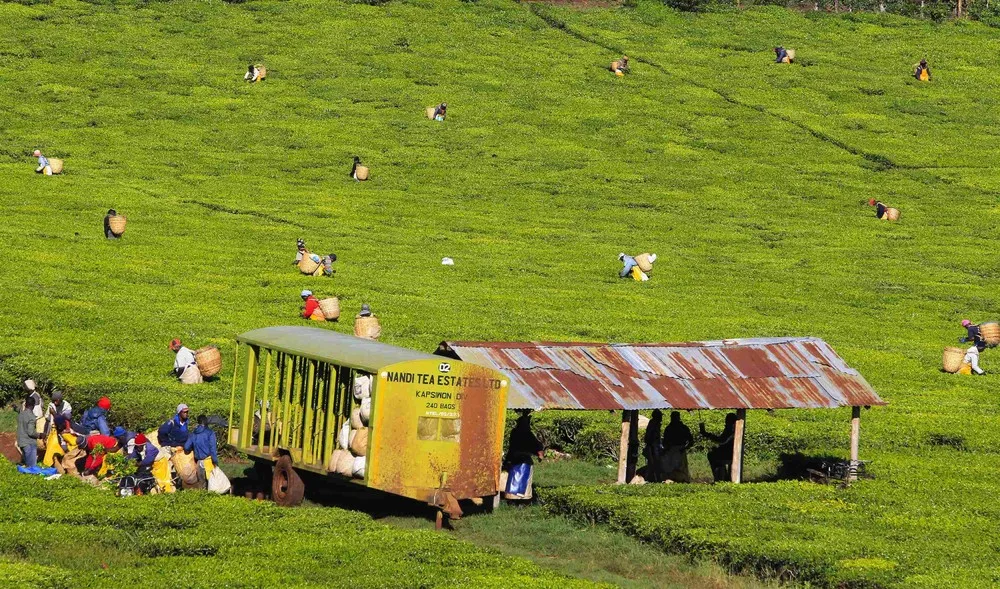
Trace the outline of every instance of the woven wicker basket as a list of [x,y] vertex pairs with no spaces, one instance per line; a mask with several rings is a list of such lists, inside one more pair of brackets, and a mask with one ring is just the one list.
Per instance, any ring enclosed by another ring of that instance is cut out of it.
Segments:
[[309,254],[305,254],[299,263],[298,267],[302,273],[307,275],[312,274],[317,270],[321,263],[315,261],[311,259]]
[[257,79],[258,81],[263,80],[266,78],[267,74],[267,69],[263,65],[260,65],[256,66],[258,73]]
[[646,273],[651,272],[653,263],[650,258],[650,254],[646,253],[643,253],[635,257],[636,262],[638,265],[641,271],[646,272]]
[[795,61],[794,60],[796,56],[796,51],[793,49],[787,49],[786,51],[789,61],[790,62]]
[[1000,324],[993,322],[980,324],[980,333],[987,345],[993,347],[1000,345]]
[[611,72],[615,72],[620,69],[620,62],[618,61],[612,61],[610,67]]
[[900,210],[893,208],[887,208],[885,215],[886,219],[892,221],[897,221],[900,216]]
[[359,181],[364,181],[368,180],[369,176],[369,168],[364,166],[357,166],[356,171],[356,176]]
[[109,217],[108,224],[111,231],[115,236],[121,236],[125,232],[127,221],[126,217],[119,215]]
[[952,347],[945,347],[943,354],[943,360],[942,364],[945,371],[951,373],[957,373],[961,367],[966,353],[962,348]]
[[214,376],[220,372],[222,367],[222,359],[220,351],[214,346],[206,346],[196,351],[196,362],[202,377],[206,378]]
[[52,158],[48,160],[51,170],[53,174],[62,174],[64,166],[64,162],[62,159]]
[[435,118],[434,113],[436,109],[436,107],[432,106],[430,106],[426,108],[426,115],[428,119],[432,120]]
[[330,297],[319,301],[319,307],[328,321],[334,321],[338,319],[340,315],[340,309],[338,297]]
[[378,339],[381,333],[381,327],[378,319],[374,316],[356,316],[354,326],[354,332],[355,336],[373,340]]

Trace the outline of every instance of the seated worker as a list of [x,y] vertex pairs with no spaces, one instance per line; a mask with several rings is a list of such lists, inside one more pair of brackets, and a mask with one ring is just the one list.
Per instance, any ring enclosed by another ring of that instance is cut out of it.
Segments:
[[726,414],[724,430],[719,435],[711,434],[706,431],[704,423],[699,424],[700,434],[717,443],[717,446],[708,452],[708,458],[715,482],[725,482],[731,480],[731,469],[735,436],[736,415],[734,413]]
[[89,436],[86,438],[86,446],[88,454],[84,467],[83,475],[94,475],[100,478],[106,474],[108,469],[104,459],[107,454],[115,453],[119,450],[118,441],[113,437],[108,435],[98,434]]
[[321,258],[321,262],[323,269],[323,274],[327,276],[332,276],[334,272],[333,264],[337,259],[337,255],[334,253],[330,253]]
[[169,345],[169,349],[175,353],[175,360],[173,370],[173,374],[184,384],[198,384],[204,382],[197,364],[195,355],[193,351],[183,345],[180,339],[174,338]]
[[166,448],[179,448],[183,447],[189,436],[188,426],[189,418],[189,409],[186,404],[182,403],[178,405],[175,415],[158,428],[157,437],[160,446]]
[[304,302],[304,306],[300,315],[304,318],[319,321],[325,321],[325,317],[319,307],[319,301],[310,290],[303,290],[300,295]]
[[115,209],[109,209],[104,219],[104,231],[106,239],[118,239],[121,237],[114,234],[110,226],[110,219],[118,215]]
[[888,208],[884,203],[875,199],[869,199],[869,206],[874,206],[876,209],[876,217],[879,219],[884,219]]
[[36,169],[36,173],[43,173],[44,175],[51,176],[52,174],[52,170],[49,162],[46,157],[42,155],[41,151],[36,149],[33,153],[33,156],[38,158],[38,168]]
[[922,81],[928,81],[932,78],[926,60],[922,59],[916,68],[913,75],[917,80]]
[[439,121],[445,121],[447,114],[446,116],[447,103],[442,102],[442,103],[435,107],[433,114],[434,120]]
[[773,48],[776,55],[776,59],[775,63],[791,63],[791,60],[786,49],[781,46]]
[[144,473],[150,473],[153,465],[159,454],[159,450],[146,437],[143,433],[137,433],[134,439],[134,446],[132,452],[128,455],[130,459],[134,460],[138,462],[138,471]]
[[77,432],[86,435],[93,433],[97,433],[106,436],[110,436],[111,432],[107,422],[107,414],[111,407],[111,400],[107,397],[101,397],[96,406],[85,411],[79,423],[75,428]]
[[967,336],[959,338],[959,343],[974,343],[978,351],[983,351],[987,346],[986,342],[981,333],[979,325],[973,323],[967,319],[962,319],[961,326],[967,329]]
[[197,417],[198,426],[188,438],[184,445],[184,452],[193,452],[195,461],[203,472],[206,480],[211,476],[212,470],[220,464],[217,453],[217,443],[216,434],[208,425],[208,418],[203,414]]
[[248,70],[244,76],[244,80],[250,83],[257,81],[259,76],[259,71],[252,62],[248,66]]

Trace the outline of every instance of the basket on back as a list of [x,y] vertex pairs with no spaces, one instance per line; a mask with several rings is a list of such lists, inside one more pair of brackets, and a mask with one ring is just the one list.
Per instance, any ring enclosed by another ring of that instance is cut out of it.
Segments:
[[220,372],[222,367],[222,359],[220,351],[214,346],[206,346],[196,351],[196,362],[202,377],[206,378],[214,376]]
[[62,174],[64,166],[64,160],[55,158],[49,158],[49,164],[50,168],[53,174]]
[[433,120],[435,117],[435,113],[436,107],[432,106],[428,106],[430,107],[426,107],[426,114],[427,118]]
[[373,340],[378,339],[381,333],[381,327],[378,319],[374,316],[359,316],[355,318],[354,331],[355,336]]
[[1000,344],[1000,324],[993,322],[980,324],[980,334],[988,346],[995,347]]
[[962,348],[952,347],[945,347],[943,354],[943,359],[942,366],[945,371],[951,373],[957,373],[960,369],[964,360],[965,352]]
[[635,257],[635,260],[641,271],[647,273],[651,272],[653,263],[650,257],[650,253],[643,253]]
[[112,233],[116,236],[121,236],[125,231],[127,222],[126,217],[119,215],[109,217],[108,221],[108,225]]
[[267,74],[266,66],[260,65],[256,66],[258,73],[256,80],[260,81],[265,79]]
[[369,176],[369,168],[364,166],[357,166],[355,171],[357,179],[360,181],[368,180]]
[[334,321],[338,319],[340,315],[340,309],[338,297],[329,297],[319,301],[319,307],[327,321]]
[[789,61],[789,63],[795,60],[796,52],[794,49],[787,49],[786,51]]
[[320,262],[317,262],[312,259],[310,254],[305,254],[298,264],[298,267],[302,273],[307,275],[315,273],[320,266]]
[[900,210],[893,208],[887,208],[886,211],[885,216],[887,220],[894,221],[898,220],[900,216]]

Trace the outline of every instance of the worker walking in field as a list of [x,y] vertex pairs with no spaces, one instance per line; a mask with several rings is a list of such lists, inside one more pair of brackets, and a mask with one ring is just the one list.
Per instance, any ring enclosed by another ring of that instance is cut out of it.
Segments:
[[38,166],[36,169],[36,173],[41,173],[47,176],[51,176],[53,173],[49,160],[44,156],[42,155],[41,151],[36,149],[33,153],[33,156],[38,158]]
[[325,317],[319,306],[319,301],[310,290],[304,290],[299,294],[305,304],[302,308],[301,315],[304,318],[316,321],[325,321]]
[[926,59],[922,59],[917,66],[913,74],[915,78],[920,81],[930,81],[931,75]]
[[681,420],[680,411],[671,411],[670,421],[663,433],[663,462],[662,466],[664,478],[677,482],[690,482],[691,480],[687,455],[687,450],[695,444],[691,431]]
[[197,364],[195,353],[190,349],[182,345],[181,339],[175,338],[169,343],[169,349],[175,353],[175,360],[173,370],[173,374],[184,384],[199,384],[204,382]]
[[17,426],[16,441],[23,458],[24,465],[29,468],[37,467],[38,445],[37,440],[41,439],[43,435],[38,432],[36,423],[37,417],[34,412],[35,404],[35,399],[32,394],[25,398],[22,408],[17,417]]
[[543,458],[543,447],[531,429],[531,410],[522,410],[510,435],[507,454],[504,459],[504,465],[503,469],[507,474],[507,483],[505,489],[505,498],[511,500],[530,500],[533,495],[532,491],[533,461],[535,456]]
[[980,326],[967,319],[962,319],[961,326],[967,330],[967,336],[959,338],[959,343],[973,343],[979,352],[983,351],[987,347],[987,343],[981,332]]
[[735,436],[736,415],[731,413],[726,415],[724,430],[718,435],[712,434],[706,431],[704,423],[699,424],[700,434],[717,443],[717,446],[708,452],[708,460],[710,464],[715,482],[722,482],[729,481],[730,477]]
[[96,433],[106,436],[110,436],[111,432],[107,421],[107,417],[112,405],[109,397],[101,397],[98,401],[96,406],[85,411],[76,429],[81,434],[87,435]]

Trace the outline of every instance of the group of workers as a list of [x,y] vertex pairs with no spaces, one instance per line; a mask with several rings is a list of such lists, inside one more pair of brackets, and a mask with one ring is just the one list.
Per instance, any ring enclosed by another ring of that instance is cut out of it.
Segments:
[[333,276],[334,272],[333,264],[338,258],[336,253],[330,253],[324,256],[313,253],[308,249],[306,243],[302,238],[297,238],[297,251],[292,264],[299,265],[303,258],[308,257],[313,261],[320,265],[321,269],[315,275],[319,275],[320,271],[325,276]]
[[[641,474],[646,482],[691,482],[687,451],[694,446],[695,441],[690,429],[682,422],[680,411],[672,411],[668,425],[664,428],[661,437],[662,414],[661,410],[654,410],[645,431],[643,455],[646,459],[646,465]],[[719,434],[714,434],[707,431],[703,422],[698,425],[700,435],[714,442],[715,446],[707,452],[707,457],[715,482],[730,481],[735,436],[736,414],[726,414],[724,430]]]
[[185,488],[204,488],[219,463],[216,435],[209,425],[209,418],[204,415],[197,417],[197,427],[191,427],[188,406],[180,403],[175,414],[152,434],[129,430],[121,425],[111,428],[107,418],[113,404],[108,397],[101,397],[95,406],[83,412],[79,420],[74,422],[71,405],[58,390],[53,392],[47,409],[43,410],[41,396],[32,380],[23,383],[29,393],[24,400],[17,418],[16,440],[24,465],[30,471],[37,470],[39,451],[43,452],[41,466],[54,468],[57,473],[83,478],[93,477],[92,482],[113,475],[113,467],[106,458],[111,455],[119,454],[136,463],[136,477],[150,480],[150,486],[168,493],[175,489],[171,468],[180,476]]

